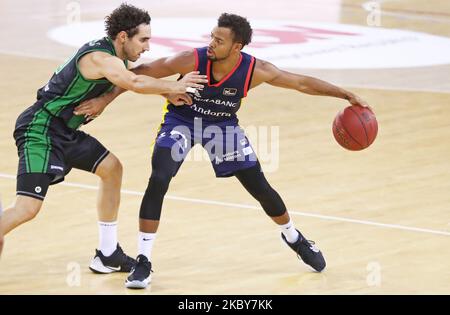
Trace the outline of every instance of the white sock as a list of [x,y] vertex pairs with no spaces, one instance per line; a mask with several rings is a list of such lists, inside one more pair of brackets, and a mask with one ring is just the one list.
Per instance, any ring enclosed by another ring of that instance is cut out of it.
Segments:
[[288,242],[291,243],[293,243],[297,241],[299,237],[299,233],[296,230],[294,225],[290,219],[289,222],[283,225],[279,225],[283,234]]
[[117,221],[111,222],[102,222],[98,221],[99,231],[99,244],[98,248],[104,256],[109,256],[116,250],[117,246]]
[[140,231],[138,235],[138,255],[142,255],[146,256],[149,261],[151,261],[152,248],[153,248],[154,241],[156,237],[156,233],[148,233],[142,232]]

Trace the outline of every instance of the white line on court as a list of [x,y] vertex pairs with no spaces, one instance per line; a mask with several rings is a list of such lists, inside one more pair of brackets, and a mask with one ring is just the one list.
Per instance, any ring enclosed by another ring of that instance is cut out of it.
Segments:
[[[344,222],[388,228],[402,230],[439,235],[450,236],[450,232],[444,231],[421,228],[392,224],[388,224],[365,220],[360,220],[342,217],[325,215],[316,214],[292,210],[288,210],[290,214],[327,220]],[[262,210],[262,208],[258,206],[249,205],[209,200],[166,195],[165,198],[169,200],[185,201],[188,202],[229,207],[236,208],[240,208],[258,210]],[[81,188],[91,190],[98,190],[98,186],[66,182],[64,182],[58,185]],[[145,193],[123,189],[121,192],[128,195],[143,196]],[[8,174],[0,173],[0,178],[11,179],[16,179],[16,176]]]

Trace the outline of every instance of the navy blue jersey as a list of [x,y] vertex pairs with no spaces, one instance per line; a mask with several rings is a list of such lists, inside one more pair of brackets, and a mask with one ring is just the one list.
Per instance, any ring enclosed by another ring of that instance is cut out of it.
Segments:
[[212,66],[213,62],[207,58],[207,47],[202,47],[194,50],[196,61],[195,70],[199,71],[201,75],[207,75],[208,82],[202,91],[197,91],[192,97],[194,103],[190,106],[176,106],[168,103],[167,110],[189,119],[198,118],[213,122],[236,119],[236,113],[239,109],[243,98],[245,97],[250,86],[256,58],[243,52],[242,51],[238,62],[228,75],[218,82],[212,77]]

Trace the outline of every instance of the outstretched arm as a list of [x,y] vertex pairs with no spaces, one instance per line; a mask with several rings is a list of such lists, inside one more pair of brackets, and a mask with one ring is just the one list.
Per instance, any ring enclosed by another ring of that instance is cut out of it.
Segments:
[[145,94],[181,93],[186,92],[186,89],[190,87],[195,88],[202,88],[201,84],[206,82],[201,75],[192,76],[190,81],[169,81],[157,79],[147,75],[140,75],[126,69],[123,63],[119,58],[103,53],[92,53],[92,62],[97,72],[115,85],[127,90],[131,90],[138,93]]
[[293,89],[306,94],[315,95],[330,96],[348,100],[353,105],[368,106],[366,102],[351,92],[327,82],[321,80],[313,77],[296,74],[281,70],[269,62],[257,59],[252,80],[251,88],[255,87],[264,82],[275,86],[289,89]]
[[[152,62],[143,64],[129,71],[131,74],[144,80],[148,77],[153,80],[178,84],[186,86],[183,91],[170,91],[159,93],[151,93],[154,94],[160,94],[167,98],[174,105],[192,104],[192,99],[185,92],[187,87],[191,87],[202,88],[202,86],[194,83],[206,83],[204,76],[197,75],[199,73],[193,72],[195,65],[195,57],[193,51],[180,53],[171,57],[162,58]],[[83,115],[94,117],[100,115],[106,107],[109,104],[119,95],[128,90],[124,85],[117,84],[110,92],[106,93],[99,97],[84,102],[75,108],[74,114],[79,115]],[[177,82],[160,80],[154,79],[172,75],[178,73],[185,74],[183,79]],[[133,67],[131,62],[128,67]],[[121,68],[123,63],[121,62]]]
[[181,52],[169,57],[165,57],[161,58],[149,63],[144,63],[131,70],[137,74],[150,76],[156,78],[160,78],[178,74],[184,75],[195,70],[195,59],[194,50]]

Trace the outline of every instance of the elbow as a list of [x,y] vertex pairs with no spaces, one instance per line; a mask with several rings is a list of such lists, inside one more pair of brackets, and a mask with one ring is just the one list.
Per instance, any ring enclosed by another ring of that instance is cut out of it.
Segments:
[[315,91],[309,87],[305,85],[299,85],[301,86],[297,87],[297,90],[302,93],[313,95],[315,95]]

